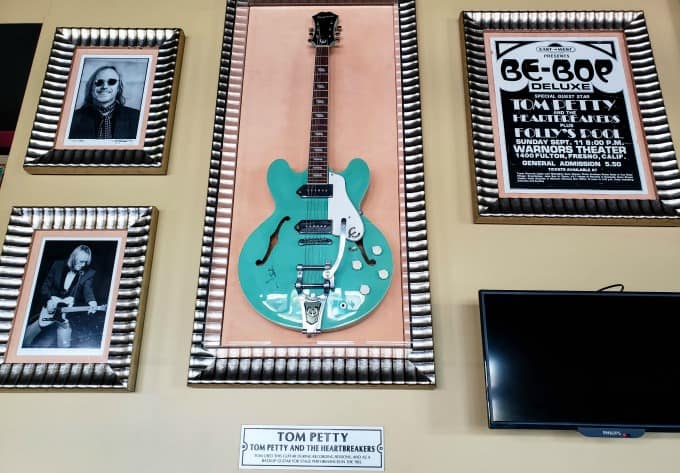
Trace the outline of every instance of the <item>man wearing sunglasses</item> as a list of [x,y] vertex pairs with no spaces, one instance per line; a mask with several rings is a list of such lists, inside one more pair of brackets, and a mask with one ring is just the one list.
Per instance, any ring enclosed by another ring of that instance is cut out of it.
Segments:
[[69,134],[69,139],[99,139],[103,140],[120,139],[135,139],[137,134],[139,118],[139,110],[125,106],[124,86],[120,72],[112,64],[98,68],[88,80],[86,88],[87,92],[84,105],[75,111],[71,123]]

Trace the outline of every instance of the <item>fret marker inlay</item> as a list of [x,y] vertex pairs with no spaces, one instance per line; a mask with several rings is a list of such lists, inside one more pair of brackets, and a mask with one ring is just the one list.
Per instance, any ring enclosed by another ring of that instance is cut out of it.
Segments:
[[308,167],[308,181],[315,184],[323,184],[328,183],[328,159],[327,155],[328,143],[327,139],[328,135],[329,71],[329,46],[317,46],[315,52],[315,61],[313,81],[312,107]]

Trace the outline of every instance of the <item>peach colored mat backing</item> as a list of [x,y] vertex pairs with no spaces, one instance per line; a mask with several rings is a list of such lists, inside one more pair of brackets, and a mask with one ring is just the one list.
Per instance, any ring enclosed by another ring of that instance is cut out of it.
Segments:
[[[235,183],[229,243],[229,254],[221,342],[222,346],[286,345],[291,346],[320,345],[331,343],[396,347],[404,344],[408,336],[408,297],[404,297],[407,280],[406,275],[404,229],[401,225],[403,205],[399,200],[404,178],[399,174],[402,164],[398,142],[397,65],[395,55],[395,28],[393,6],[282,7],[250,7],[247,28],[247,42],[242,87]],[[336,170],[343,170],[353,157],[362,157],[371,169],[370,187],[362,206],[364,214],[386,235],[394,256],[393,279],[386,297],[377,309],[355,326],[311,338],[269,322],[252,308],[242,294],[237,272],[238,256],[247,237],[273,210],[273,202],[266,186],[266,173],[269,165],[275,158],[284,157],[296,171],[303,171],[307,164],[314,57],[314,49],[306,43],[312,15],[322,10],[331,10],[338,14],[343,28],[340,43],[330,50],[329,165]]]

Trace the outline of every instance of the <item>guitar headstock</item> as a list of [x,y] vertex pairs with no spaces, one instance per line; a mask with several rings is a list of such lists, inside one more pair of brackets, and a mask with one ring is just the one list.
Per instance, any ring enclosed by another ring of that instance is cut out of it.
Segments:
[[332,46],[340,40],[340,33],[342,27],[338,25],[338,16],[331,12],[320,12],[313,16],[314,23],[314,27],[309,30],[309,41],[314,47],[325,46]]

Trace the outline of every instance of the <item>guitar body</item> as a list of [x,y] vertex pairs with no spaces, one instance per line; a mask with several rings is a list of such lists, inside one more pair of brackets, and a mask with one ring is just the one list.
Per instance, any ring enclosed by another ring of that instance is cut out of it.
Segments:
[[357,322],[370,313],[381,301],[387,292],[392,276],[392,254],[384,235],[358,210],[369,184],[369,168],[362,159],[354,159],[343,172],[328,171],[328,187],[333,195],[318,197],[300,196],[300,190],[307,182],[307,172],[295,173],[285,160],[279,159],[270,164],[267,181],[276,209],[248,238],[240,254],[238,268],[240,283],[247,299],[257,312],[276,324],[310,334],[341,328]]
[[69,300],[66,298],[54,298],[57,299],[57,305],[54,311],[50,312],[46,307],[42,307],[41,311],[38,317],[39,325],[42,329],[56,322],[65,322],[66,320],[65,316],[62,313],[62,309],[69,307]]
[[[86,312],[92,309],[88,306],[72,306],[73,298],[54,298],[58,301],[55,310],[51,312],[45,307],[42,308],[38,316],[38,323],[40,328],[44,328],[56,323],[63,323],[68,321],[66,315],[71,313]],[[105,311],[108,305],[104,304],[95,307],[96,311]]]

